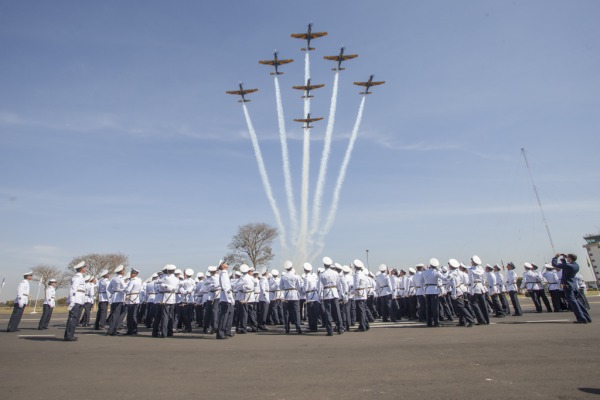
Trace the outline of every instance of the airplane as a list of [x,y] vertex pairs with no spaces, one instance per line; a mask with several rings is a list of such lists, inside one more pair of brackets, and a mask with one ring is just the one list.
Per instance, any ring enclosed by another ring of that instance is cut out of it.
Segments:
[[366,94],[370,94],[373,92],[369,92],[369,88],[373,86],[380,85],[385,83],[385,81],[381,81],[375,82],[373,81],[374,75],[370,75],[369,80],[366,82],[354,82],[354,85],[363,86],[367,87],[366,88],[364,92],[359,92],[359,94],[368,95]]
[[307,124],[302,128],[307,129],[313,128],[313,126],[308,125],[312,122],[318,121],[324,119],[322,118],[311,118],[311,117],[310,113],[308,113],[306,118],[304,119],[294,119],[295,122],[301,122]]
[[306,91],[305,96],[301,96],[301,98],[312,98],[315,96],[310,95],[310,91],[316,89],[323,87],[324,87],[324,84],[319,84],[311,85],[311,79],[309,78],[306,83],[306,86],[292,86],[293,89],[303,90]]
[[226,94],[238,95],[241,96],[241,100],[237,101],[239,102],[243,102],[244,103],[252,101],[250,100],[245,99],[245,95],[251,93],[258,91],[258,89],[245,89],[243,88],[243,84],[241,81],[239,84],[239,89],[241,90],[233,91],[226,91]]
[[275,70],[276,71],[269,74],[272,75],[280,75],[284,73],[278,71],[278,66],[293,62],[295,60],[291,59],[279,60],[278,57],[278,53],[276,50],[274,53],[274,59],[272,60],[263,60],[259,61],[260,64],[274,66]]
[[313,39],[325,36],[329,33],[325,32],[312,32],[312,23],[308,23],[308,29],[306,33],[292,34],[291,35],[292,38],[296,38],[306,40],[307,42],[307,47],[305,48],[301,48],[302,51],[311,51],[316,49],[312,47],[310,47],[310,41]]
[[332,70],[334,71],[338,71],[345,70],[345,68],[341,68],[341,63],[346,60],[352,59],[358,57],[358,55],[356,54],[348,55],[344,55],[344,47],[342,46],[340,50],[340,51],[339,55],[335,56],[324,56],[324,59],[329,60],[335,61],[339,62],[337,68],[333,68]]

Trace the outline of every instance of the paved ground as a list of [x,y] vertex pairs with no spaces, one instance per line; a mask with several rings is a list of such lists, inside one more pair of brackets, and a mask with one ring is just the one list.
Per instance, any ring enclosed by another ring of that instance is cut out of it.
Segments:
[[403,397],[435,399],[480,399],[549,398],[555,399],[592,398],[600,399],[600,297],[591,299],[593,324],[577,326],[571,313],[527,313],[523,316],[495,319],[491,326],[430,328],[407,322],[392,324],[377,324],[367,333],[348,332],[341,336],[326,337],[324,333],[305,335],[285,335],[277,328],[262,334],[238,335],[224,342],[196,332],[165,339],[153,339],[146,330],[136,337],[107,337],[85,328],[78,329],[79,342],[62,342],[65,314],[55,315],[49,331],[36,331],[38,315],[25,314],[20,333],[4,333],[8,316],[0,316],[0,375],[2,379],[2,399],[57,398],[82,399],[173,399],[196,398],[239,399],[395,399]]

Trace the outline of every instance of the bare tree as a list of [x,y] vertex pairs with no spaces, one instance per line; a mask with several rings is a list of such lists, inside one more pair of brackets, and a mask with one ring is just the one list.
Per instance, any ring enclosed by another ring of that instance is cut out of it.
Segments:
[[231,242],[228,247],[232,251],[226,255],[225,259],[231,263],[236,264],[246,263],[256,268],[267,265],[274,257],[271,246],[273,241],[278,235],[277,229],[264,223],[251,223],[239,227],[237,234],[233,237]]
[[128,256],[121,253],[100,254],[96,253],[91,253],[89,254],[76,257],[68,264],[68,271],[71,276],[74,273],[72,267],[82,261],[86,261],[87,274],[91,275],[94,278],[98,278],[102,269],[107,269],[111,274],[118,265],[123,264],[126,268],[128,265]]
[[61,287],[65,287],[69,282],[70,276],[64,271],[62,271],[57,267],[49,265],[41,264],[31,268],[34,275],[34,279],[37,280],[39,279],[43,283],[45,288],[48,286],[48,281],[51,279],[56,279],[56,289],[60,289]]

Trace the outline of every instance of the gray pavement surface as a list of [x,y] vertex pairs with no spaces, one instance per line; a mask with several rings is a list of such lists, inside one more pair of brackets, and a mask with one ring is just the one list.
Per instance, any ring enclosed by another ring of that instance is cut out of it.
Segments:
[[272,327],[268,333],[237,335],[233,339],[219,341],[195,328],[194,332],[165,339],[152,338],[145,328],[136,336],[108,337],[89,328],[77,328],[78,342],[62,342],[66,314],[53,315],[50,330],[36,330],[39,316],[26,311],[19,333],[5,333],[8,315],[0,316],[0,368],[2,399],[164,399],[205,398],[230,399],[413,399],[507,399],[522,398],[569,399],[600,399],[600,297],[593,297],[591,313],[594,323],[586,325],[573,324],[573,313],[532,313],[527,299],[524,317],[493,318],[493,325],[468,328],[456,327],[450,322],[445,328],[427,328],[411,322],[377,323],[366,333],[349,332],[328,338],[324,332],[301,335],[285,335],[281,327]]

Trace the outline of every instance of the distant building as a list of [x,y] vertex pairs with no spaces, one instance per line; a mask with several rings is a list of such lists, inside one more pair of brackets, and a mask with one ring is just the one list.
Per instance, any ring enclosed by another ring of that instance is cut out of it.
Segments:
[[583,247],[587,249],[587,254],[591,263],[595,276],[596,281],[600,281],[600,234],[593,235],[591,234],[583,237],[586,243]]

